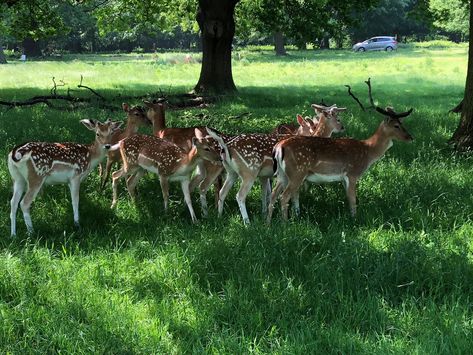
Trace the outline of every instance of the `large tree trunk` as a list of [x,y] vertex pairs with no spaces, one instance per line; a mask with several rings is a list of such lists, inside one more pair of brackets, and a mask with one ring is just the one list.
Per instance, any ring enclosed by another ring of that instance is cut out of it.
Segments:
[[195,92],[217,93],[237,91],[233,80],[232,73],[231,59],[232,43],[235,32],[234,10],[238,0],[199,0],[199,6],[196,17],[201,33],[203,56],[200,77],[198,82],[194,89]]
[[24,52],[23,52],[27,57],[38,57],[42,55],[41,50],[39,44],[39,42],[34,40],[31,38],[25,38],[23,41]]
[[7,64],[7,60],[3,50],[3,46],[1,40],[0,41],[0,64]]
[[283,56],[287,54],[285,49],[284,40],[284,36],[282,32],[280,31],[274,33],[274,39],[275,51],[277,56]]
[[460,122],[450,141],[455,143],[457,149],[462,150],[473,149],[473,0],[470,0],[470,13],[469,44],[468,65],[466,82],[463,102],[462,105]]

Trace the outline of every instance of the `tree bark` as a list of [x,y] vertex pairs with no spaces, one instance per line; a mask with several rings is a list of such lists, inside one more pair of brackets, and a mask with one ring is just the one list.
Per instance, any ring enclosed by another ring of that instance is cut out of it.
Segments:
[[284,56],[287,54],[285,48],[284,40],[284,36],[282,32],[280,31],[274,33],[274,39],[275,51],[277,56]]
[[202,42],[202,49],[203,53],[201,71],[199,80],[194,89],[196,93],[212,93],[233,92],[237,90],[233,80],[231,59],[232,43],[235,32],[234,10],[238,0],[199,0],[199,5],[196,18],[200,29]]
[[330,44],[329,41],[330,37],[327,35],[326,35],[321,39],[320,44],[320,49],[328,49],[330,48]]
[[23,41],[24,52],[23,52],[27,57],[38,57],[42,55],[41,50],[39,44],[39,42],[34,40],[31,38],[25,38]]
[[473,148],[473,0],[470,0],[469,45],[468,63],[465,89],[463,102],[462,106],[460,122],[450,141],[455,144],[457,150],[467,150]]
[[7,60],[3,50],[3,46],[1,40],[0,41],[0,64],[7,64]]

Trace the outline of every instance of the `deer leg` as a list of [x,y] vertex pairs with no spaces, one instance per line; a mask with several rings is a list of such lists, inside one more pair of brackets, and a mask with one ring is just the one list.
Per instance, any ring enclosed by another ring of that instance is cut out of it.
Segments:
[[31,218],[30,213],[30,208],[32,203],[41,189],[44,180],[39,180],[41,181],[33,182],[29,181],[28,187],[27,191],[22,200],[20,204],[23,214],[24,219],[27,229],[28,234],[31,234],[33,231],[33,227]]
[[[299,216],[300,215],[300,211],[299,196],[300,196],[299,191],[297,191],[293,194],[292,199],[292,206],[293,212],[295,216]],[[302,185],[302,188],[305,188],[305,185]]]
[[287,221],[288,217],[288,206],[289,202],[298,192],[298,190],[303,181],[303,179],[299,179],[295,178],[293,179],[288,181],[288,183],[285,189],[282,193],[281,198],[281,203],[282,217],[284,221]]
[[[200,196],[200,200],[203,212],[204,217],[208,216],[207,207],[207,193],[212,183],[216,184],[216,180],[220,178],[223,167],[218,167],[220,168],[215,168],[210,171],[207,171],[207,175],[204,180],[200,183],[199,188]],[[219,191],[220,190],[216,190],[217,196]],[[217,205],[218,203],[218,198],[217,200]]]
[[112,182],[113,198],[111,206],[112,209],[116,206],[118,197],[118,191],[117,193],[118,185],[118,180],[123,177],[127,175],[123,167],[118,170],[112,173]]
[[207,172],[205,168],[203,161],[202,163],[198,164],[196,169],[197,171],[193,178],[191,180],[189,189],[191,190],[189,191],[194,191],[202,182],[206,177],[207,176]]
[[16,216],[18,208],[18,205],[25,189],[25,182],[23,179],[19,179],[14,181],[13,188],[13,195],[10,202],[11,206],[11,211],[10,215],[11,223],[11,236],[15,236],[16,234]]
[[269,200],[271,195],[271,179],[266,177],[260,177],[261,188],[262,192],[262,216],[266,216],[268,209]]
[[255,180],[252,176],[251,178],[243,179],[242,183],[236,197],[240,210],[243,220],[245,225],[248,225],[250,222],[246,207],[246,198],[250,190],[254,183]]
[[218,208],[218,212],[219,216],[222,216],[223,212],[224,204],[224,202],[228,193],[234,184],[237,178],[237,174],[233,171],[229,170],[227,170],[227,174],[226,179],[219,193]]
[[79,200],[80,182],[80,178],[75,178],[70,181],[69,184],[70,191],[73,211],[74,225],[78,228],[80,228],[79,219]]
[[127,182],[126,180],[127,185],[127,189],[131,199],[134,201],[136,200],[136,194],[135,189],[140,179],[144,176],[145,172],[146,171],[142,169],[138,169],[138,171],[134,174],[128,177]]
[[164,208],[166,212],[168,208],[169,196],[169,183],[167,178],[165,177],[160,176],[159,178],[162,192],[164,203]]
[[114,161],[108,157],[107,156],[107,160],[105,170],[101,177],[102,178],[101,185],[101,189],[104,189],[106,185],[108,179],[109,179],[111,171]]
[[220,171],[219,175],[217,177],[214,182],[215,198],[215,206],[218,206],[219,196],[219,192],[222,188],[223,184],[223,180],[221,172],[222,172],[223,168]]
[[188,208],[191,215],[192,222],[194,223],[198,222],[194,212],[190,195],[190,188],[189,190],[190,181],[187,179],[181,181],[181,186],[184,196],[184,198]]
[[350,211],[352,217],[355,217],[356,213],[356,186],[357,180],[354,178],[347,178],[344,182],[345,187],[349,205]]
[[274,209],[274,203],[275,205],[277,199],[280,195],[283,190],[284,190],[285,184],[278,179],[276,184],[271,195],[271,199],[268,208],[268,212],[266,222],[267,220],[267,224],[270,224],[272,216]]

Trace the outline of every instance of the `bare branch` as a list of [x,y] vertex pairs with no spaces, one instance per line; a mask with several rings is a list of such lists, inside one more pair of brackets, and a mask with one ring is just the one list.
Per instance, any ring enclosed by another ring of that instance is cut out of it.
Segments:
[[363,111],[365,111],[365,109],[363,105],[360,101],[353,93],[351,89],[351,86],[350,85],[346,85],[344,86],[348,88],[348,93],[358,104]]
[[81,74],[81,77],[80,84],[76,87],[80,88],[84,88],[89,90],[95,95],[104,101],[106,101],[106,98],[97,92],[93,89],[87,86],[82,85],[83,80],[83,76]]

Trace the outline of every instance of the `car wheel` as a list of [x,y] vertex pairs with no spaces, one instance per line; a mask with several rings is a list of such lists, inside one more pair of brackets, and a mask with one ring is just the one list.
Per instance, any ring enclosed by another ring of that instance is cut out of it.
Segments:
[[389,52],[393,51],[393,47],[389,46],[388,47],[387,46],[385,50]]
[[358,50],[358,52],[364,52],[367,50],[363,47],[360,47]]

